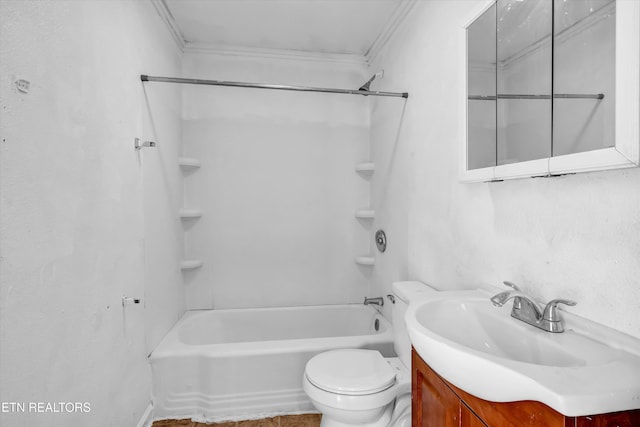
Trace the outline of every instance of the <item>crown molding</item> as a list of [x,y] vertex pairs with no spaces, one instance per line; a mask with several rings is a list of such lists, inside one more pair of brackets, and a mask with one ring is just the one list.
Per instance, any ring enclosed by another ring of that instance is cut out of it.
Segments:
[[413,7],[417,4],[418,0],[402,0],[395,10],[383,29],[365,54],[368,64],[372,63],[383,48],[403,23]]
[[149,0],[166,26],[180,51],[184,53],[197,53],[260,58],[279,59],[336,63],[346,63],[362,65],[369,65],[401,25],[418,0],[401,0],[381,32],[364,55],[357,54],[329,53],[280,49],[271,49],[206,43],[190,42],[186,41],[183,34],[164,0]]
[[167,27],[173,39],[177,45],[181,52],[184,52],[186,43],[185,39],[182,33],[173,16],[167,6],[165,0],[150,0],[163,22]]
[[204,43],[198,43],[186,42],[183,49],[184,53],[198,53],[246,57],[290,60],[338,63],[346,63],[362,65],[367,65],[367,60],[365,55],[334,53],[324,53],[318,52],[278,49],[256,48],[250,47]]

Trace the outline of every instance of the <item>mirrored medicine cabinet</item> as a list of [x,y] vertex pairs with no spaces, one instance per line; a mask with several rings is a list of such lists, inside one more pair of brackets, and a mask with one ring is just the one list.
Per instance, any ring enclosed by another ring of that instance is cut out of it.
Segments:
[[640,0],[494,0],[481,2],[463,24],[465,85],[464,96],[464,134],[461,161],[461,180],[467,182],[556,175],[579,172],[637,166],[639,161],[640,79]]

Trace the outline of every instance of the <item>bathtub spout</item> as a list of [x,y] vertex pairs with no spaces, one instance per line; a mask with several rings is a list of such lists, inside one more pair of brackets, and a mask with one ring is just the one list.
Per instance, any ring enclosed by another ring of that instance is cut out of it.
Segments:
[[372,304],[374,305],[383,306],[384,302],[383,298],[381,297],[369,298],[365,297],[364,301],[364,305],[368,305]]

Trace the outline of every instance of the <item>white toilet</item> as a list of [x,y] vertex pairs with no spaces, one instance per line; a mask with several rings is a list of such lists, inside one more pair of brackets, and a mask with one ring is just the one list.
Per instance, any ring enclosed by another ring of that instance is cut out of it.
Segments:
[[321,427],[347,427],[351,426],[372,427],[411,427],[411,347],[404,320],[404,316],[410,300],[426,292],[434,292],[433,289],[419,282],[395,282],[392,287],[395,302],[392,307],[394,338],[394,348],[399,357],[385,358],[377,351],[360,349],[344,349],[325,352],[315,356],[307,363],[303,380],[303,388],[315,407],[322,413]]

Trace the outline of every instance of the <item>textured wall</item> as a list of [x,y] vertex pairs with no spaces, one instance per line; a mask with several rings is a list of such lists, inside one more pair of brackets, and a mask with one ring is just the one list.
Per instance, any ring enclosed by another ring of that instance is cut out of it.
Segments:
[[[144,103],[142,109],[143,124],[141,135],[157,143],[155,148],[145,148],[141,151],[144,223],[145,324],[146,352],[150,353],[184,312],[185,304],[184,278],[179,268],[184,252],[184,226],[177,213],[183,206],[183,172],[178,165],[178,159],[182,154],[182,140],[181,99],[182,87],[178,84],[171,84],[147,82],[144,86]],[[164,58],[171,66],[153,61],[144,62],[142,66],[145,73],[176,76],[180,73],[174,53],[170,51]]]
[[[149,402],[149,377],[145,352],[144,306],[131,306],[123,311],[121,296],[141,297],[144,293],[144,269],[143,174],[141,161],[154,160],[144,155],[142,160],[133,149],[133,137],[165,139],[164,131],[179,135],[179,116],[166,111],[163,131],[154,135],[150,129],[148,108],[139,78],[141,72],[179,73],[179,56],[169,35],[149,2],[117,1],[1,1],[1,169],[2,199],[1,211],[2,255],[0,301],[0,401],[27,403],[89,402],[90,412],[35,413],[25,406],[25,413],[0,412],[0,424],[19,426],[135,426]],[[155,313],[159,325],[167,324],[162,318],[183,310],[184,299],[177,298],[168,305],[169,313]],[[151,101],[179,105],[179,93],[166,93]],[[14,79],[23,77],[32,83],[28,94],[17,92]]]
[[[636,336],[640,337],[640,285],[640,191],[640,168],[588,173],[549,179],[522,179],[499,183],[462,184],[457,181],[459,150],[463,124],[459,119],[464,103],[460,96],[463,85],[460,57],[463,53],[460,34],[461,17],[469,14],[475,2],[443,0],[417,3],[408,20],[378,57],[373,69],[385,68],[385,88],[400,88],[410,93],[398,144],[408,146],[406,156],[396,160],[395,173],[399,178],[408,169],[408,198],[406,211],[401,205],[388,216],[387,223],[397,226],[406,221],[408,233],[408,275],[403,278],[398,260],[388,259],[394,265],[381,267],[398,272],[372,284],[384,292],[390,289],[390,279],[417,279],[443,289],[468,288],[483,284],[499,285],[504,279],[519,283],[539,301],[562,297],[578,300],[578,305],[567,310]],[[372,123],[379,121],[374,111]]]
[[[350,95],[275,91],[256,89],[184,86],[184,149],[186,155],[201,159],[202,167],[185,179],[185,206],[203,209],[204,215],[189,227],[186,238],[186,256],[203,258],[204,266],[186,276],[187,308],[220,308],[307,305],[330,303],[360,302],[368,289],[369,267],[359,267],[354,262],[355,257],[369,252],[368,224],[361,224],[354,216],[355,209],[369,205],[369,182],[354,172],[355,164],[369,159],[367,98]],[[356,88],[366,80],[363,67],[356,64],[347,64],[188,54],[184,62],[184,75],[197,78],[322,87]]]

